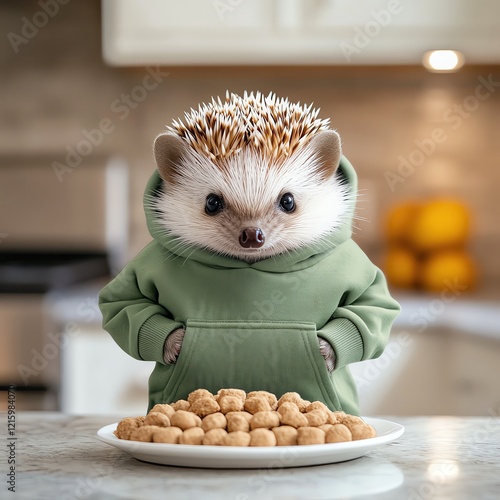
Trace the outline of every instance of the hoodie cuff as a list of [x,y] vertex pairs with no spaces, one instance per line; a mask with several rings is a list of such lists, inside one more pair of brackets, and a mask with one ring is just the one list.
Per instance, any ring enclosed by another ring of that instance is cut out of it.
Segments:
[[348,364],[361,361],[363,356],[363,342],[359,331],[353,322],[346,318],[336,318],[327,323],[322,329],[317,332],[317,336],[327,341],[332,347],[336,355],[335,369],[348,365]]
[[139,331],[139,337],[138,341],[139,347],[139,354],[142,359],[148,361],[156,361],[165,364],[163,357],[164,345],[166,340],[170,333],[179,328],[183,327],[182,323],[176,322],[160,314],[154,314],[144,322]]

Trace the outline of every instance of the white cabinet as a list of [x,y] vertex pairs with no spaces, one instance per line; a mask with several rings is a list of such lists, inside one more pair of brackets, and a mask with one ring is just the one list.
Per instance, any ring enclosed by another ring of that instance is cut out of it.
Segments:
[[103,55],[107,64],[121,66],[156,64],[171,65],[264,64],[278,65],[351,64],[420,64],[423,53],[427,50],[449,48],[463,51],[468,63],[500,63],[500,3],[495,0],[419,0],[281,0],[127,0],[103,0]]
[[453,401],[453,413],[460,415],[473,415],[500,416],[500,342],[489,339],[480,339],[463,336],[458,336],[454,342],[450,344],[450,391]]
[[61,401],[61,409],[64,413],[75,414],[109,414],[125,416],[146,414],[148,404],[148,378],[154,367],[155,363],[136,360],[121,350],[109,334],[100,328],[81,325],[76,335],[67,336],[67,344],[62,354]]
[[487,416],[498,415],[500,411],[500,340],[448,330],[441,327],[428,329],[421,332],[414,330],[403,331],[395,329],[392,334],[387,349],[380,358],[351,365],[351,370],[358,386],[362,415],[460,415]]
[[44,309],[48,331],[59,333],[60,348],[57,359],[59,367],[59,405],[62,412],[70,414],[108,414],[116,416],[139,415],[146,413],[148,402],[148,379],[156,363],[137,360],[125,353],[102,327],[102,316],[98,306],[98,292],[110,279],[104,279],[77,285],[69,289],[55,290],[46,295]]

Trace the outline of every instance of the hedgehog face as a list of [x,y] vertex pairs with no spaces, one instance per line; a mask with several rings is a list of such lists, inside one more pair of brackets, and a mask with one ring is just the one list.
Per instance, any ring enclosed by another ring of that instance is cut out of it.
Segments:
[[332,131],[319,133],[287,159],[272,159],[253,146],[244,147],[231,157],[216,162],[207,155],[201,154],[177,136],[170,134],[159,135],[155,144],[155,153],[159,170],[164,180],[163,192],[155,203],[162,224],[169,233],[177,238],[179,245],[176,253],[181,254],[193,244],[215,252],[251,262],[294,250],[317,241],[340,225],[348,207],[346,190],[335,173],[340,159],[340,145],[338,135]]

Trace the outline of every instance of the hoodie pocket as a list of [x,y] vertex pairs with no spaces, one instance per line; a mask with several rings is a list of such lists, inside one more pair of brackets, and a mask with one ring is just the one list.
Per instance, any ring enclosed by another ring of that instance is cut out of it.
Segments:
[[215,394],[220,388],[241,388],[248,392],[254,390],[267,390],[279,396],[286,392],[293,391],[300,393],[305,400],[320,400],[332,409],[341,409],[340,403],[329,376],[320,352],[314,323],[235,321],[219,321],[187,320],[186,331],[181,352],[163,393],[163,401],[170,402],[180,399],[186,399],[190,391],[204,387]]

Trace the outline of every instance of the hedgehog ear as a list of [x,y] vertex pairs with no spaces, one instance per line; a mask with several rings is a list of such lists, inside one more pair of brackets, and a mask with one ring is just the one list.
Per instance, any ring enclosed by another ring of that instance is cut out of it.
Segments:
[[179,168],[182,158],[188,154],[189,146],[185,141],[178,136],[168,133],[160,134],[155,140],[154,145],[154,154],[158,170],[162,179],[168,182],[173,182],[175,174],[179,172]]
[[318,160],[318,168],[323,175],[325,179],[330,178],[336,171],[339,165],[342,152],[341,151],[341,142],[339,134],[335,131],[331,130],[327,130],[319,133],[313,137],[308,146],[312,149]]

